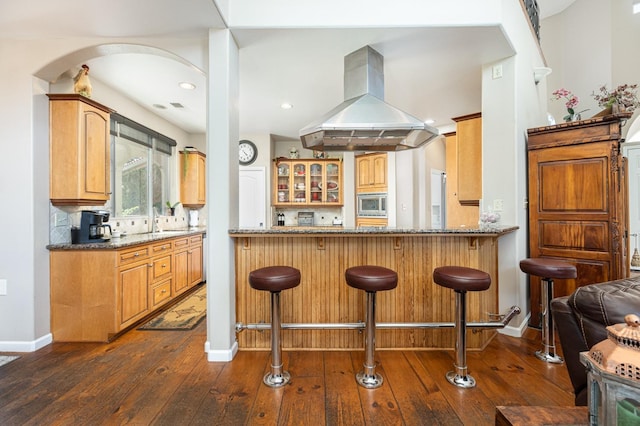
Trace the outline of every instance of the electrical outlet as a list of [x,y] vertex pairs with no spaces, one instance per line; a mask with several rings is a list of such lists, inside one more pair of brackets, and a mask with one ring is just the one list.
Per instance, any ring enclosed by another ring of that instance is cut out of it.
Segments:
[[501,64],[499,65],[497,65],[493,66],[492,71],[492,78],[494,79],[498,79],[503,77],[503,69]]
[[499,212],[503,211],[503,200],[501,199],[495,199],[493,203],[493,210],[497,212]]
[[69,223],[69,215],[65,213],[55,213],[54,218],[54,226],[56,227],[63,226],[67,226]]
[[7,295],[7,280],[5,279],[0,279],[0,295]]

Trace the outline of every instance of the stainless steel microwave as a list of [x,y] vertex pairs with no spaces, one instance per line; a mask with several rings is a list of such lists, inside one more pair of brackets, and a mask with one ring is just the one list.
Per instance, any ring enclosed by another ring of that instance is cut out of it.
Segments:
[[363,193],[357,195],[357,217],[387,217],[387,193]]

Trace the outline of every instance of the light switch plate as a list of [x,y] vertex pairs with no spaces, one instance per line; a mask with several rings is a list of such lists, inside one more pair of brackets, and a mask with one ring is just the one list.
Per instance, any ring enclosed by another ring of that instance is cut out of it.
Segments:
[[5,279],[0,279],[0,295],[7,295],[7,280]]

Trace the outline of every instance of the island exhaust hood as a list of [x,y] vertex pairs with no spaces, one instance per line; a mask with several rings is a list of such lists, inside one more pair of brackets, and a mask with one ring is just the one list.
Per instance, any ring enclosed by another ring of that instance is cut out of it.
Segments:
[[305,148],[321,151],[399,151],[418,147],[438,136],[438,130],[425,124],[423,121],[384,102],[384,87],[383,56],[368,45],[351,53],[344,58],[344,97],[345,101],[300,131],[300,138]]

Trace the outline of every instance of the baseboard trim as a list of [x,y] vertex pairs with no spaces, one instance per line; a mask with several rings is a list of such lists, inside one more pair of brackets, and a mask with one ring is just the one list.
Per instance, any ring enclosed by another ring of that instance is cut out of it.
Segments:
[[0,341],[0,352],[34,352],[52,343],[52,333],[47,334],[33,341],[24,341],[26,342],[18,341]]
[[238,351],[238,345],[237,341],[233,343],[232,348],[225,350],[212,350],[210,346],[210,342],[206,340],[205,345],[205,353],[207,353],[207,360],[210,362],[228,362],[233,360]]
[[498,330],[500,333],[508,336],[521,338],[524,333],[525,329],[526,330],[530,315],[530,313],[525,316],[520,324],[512,326],[508,325]]

